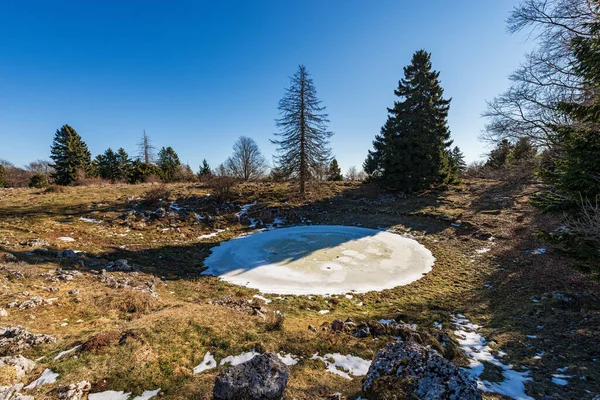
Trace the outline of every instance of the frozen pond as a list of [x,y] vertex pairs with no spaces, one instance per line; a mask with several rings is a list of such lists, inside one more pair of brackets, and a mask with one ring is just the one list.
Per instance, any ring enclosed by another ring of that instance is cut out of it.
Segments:
[[212,253],[203,263],[209,268],[203,273],[218,276],[231,283],[257,289],[264,293],[279,294],[315,295],[338,294],[353,292],[361,293],[386,289],[411,283],[430,271],[435,260],[431,252],[417,241],[388,232],[356,227],[319,225],[284,228],[261,232],[224,242],[212,249]]

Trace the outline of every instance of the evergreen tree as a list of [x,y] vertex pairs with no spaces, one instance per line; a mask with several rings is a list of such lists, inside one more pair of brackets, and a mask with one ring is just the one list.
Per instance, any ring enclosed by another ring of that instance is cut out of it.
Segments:
[[508,164],[520,164],[531,160],[535,158],[537,154],[537,151],[528,138],[522,137],[517,141],[508,155],[507,160]]
[[337,160],[334,158],[331,162],[329,166],[329,169],[327,179],[329,181],[343,181],[343,177],[341,171],[341,169],[338,164]]
[[148,177],[155,176],[160,176],[161,172],[159,168],[154,165],[149,163],[145,163],[140,160],[136,160],[131,163],[130,171],[127,180],[128,183],[132,184],[136,184],[145,182]]
[[119,179],[119,165],[116,153],[109,147],[102,155],[98,155],[94,160],[94,165],[97,175],[101,178],[110,180],[114,182]]
[[203,159],[202,166],[201,166],[199,171],[198,176],[202,178],[203,177],[207,177],[211,175],[212,173],[212,171],[206,159]]
[[509,155],[515,146],[506,139],[504,139],[497,144],[496,148],[491,151],[485,165],[490,168],[495,169],[499,169],[503,167],[507,164]]
[[448,159],[449,157],[451,167],[455,173],[462,172],[466,167],[466,163],[464,159],[464,155],[458,146],[455,146],[448,154]]
[[324,162],[328,162],[331,156],[331,151],[329,147],[329,139],[334,133],[327,131],[327,114],[323,113],[324,109],[317,97],[315,86],[305,67],[301,64],[295,75],[291,77],[291,84],[286,93],[279,103],[280,118],[276,122],[281,131],[277,134],[281,139],[272,141],[278,148],[279,155],[275,159],[278,167],[284,175],[294,175],[299,179],[301,195],[305,193],[305,185],[312,175],[312,169]]
[[452,142],[447,124],[447,118],[450,101],[443,98],[443,91],[439,81],[439,72],[432,70],[430,54],[423,50],[419,50],[413,56],[411,65],[404,67],[404,76],[394,93],[400,98],[389,111],[388,119],[373,143],[375,149],[370,151],[363,165],[365,171],[372,178],[380,181],[391,189],[410,191],[423,189],[435,184],[451,182],[455,179],[449,163],[448,149]]
[[0,163],[0,188],[4,188],[6,185],[6,179],[5,181],[6,175],[6,168],[2,165]]
[[165,182],[171,182],[175,181],[177,177],[177,173],[179,169],[181,164],[178,156],[172,147],[162,147],[158,154],[158,160],[157,165],[161,172],[161,179]]
[[74,182],[82,175],[79,174],[89,175],[92,170],[91,155],[86,144],[73,128],[68,125],[64,125],[56,132],[51,151],[51,159],[55,162],[52,166],[55,170],[53,176],[57,184],[62,185],[68,185]]
[[123,148],[119,148],[116,154],[116,158],[117,172],[118,180],[128,180],[129,176],[131,172],[132,162],[127,152]]

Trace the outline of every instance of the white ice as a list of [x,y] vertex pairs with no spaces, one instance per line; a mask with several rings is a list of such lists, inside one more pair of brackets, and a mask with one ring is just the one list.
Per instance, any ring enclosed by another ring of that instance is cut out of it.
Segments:
[[204,357],[202,362],[198,366],[194,367],[193,372],[194,374],[198,374],[206,370],[208,370],[216,367],[218,365],[217,364],[214,358],[211,354],[210,352],[207,352]]
[[272,300],[271,300],[259,295],[254,295],[253,297],[263,301],[266,304],[268,304],[272,302]]
[[419,279],[431,270],[435,259],[430,251],[416,241],[396,234],[371,229],[343,226],[301,226],[271,230],[240,237],[223,243],[212,249],[212,253],[205,261],[206,273],[218,276],[231,283],[257,289],[263,293],[309,295],[344,294],[350,292],[362,293],[387,289],[408,284]]
[[140,396],[136,396],[133,400],[147,400],[158,395],[161,389],[159,387],[158,389],[151,391],[144,391]]
[[25,389],[32,389],[36,387],[41,385],[48,384],[56,382],[57,379],[59,375],[60,374],[56,373],[49,369],[45,369],[42,373],[39,378],[35,380],[25,387]]
[[126,393],[122,391],[115,391],[109,390],[102,392],[96,393],[92,393],[88,395],[88,400],[127,400],[132,393]]
[[[529,371],[519,372],[512,369],[512,366],[503,364],[492,352],[492,349],[488,346],[485,338],[476,331],[481,327],[470,322],[463,315],[459,314],[453,317],[453,321],[457,329],[454,332],[461,347],[470,360],[470,365],[467,370],[477,379],[479,388],[484,391],[498,393],[512,398],[518,400],[534,400],[525,393],[525,387],[524,382],[533,380],[529,376]],[[504,380],[501,382],[491,382],[480,379],[480,375],[484,372],[484,361],[492,364],[501,368]]]
[[216,231],[209,234],[202,235],[197,237],[198,241],[199,240],[207,239],[215,237],[219,234],[225,231],[226,230],[221,229],[217,229]]
[[551,379],[552,383],[562,386],[566,386],[569,382],[570,381],[566,380],[572,378],[572,376],[561,374],[553,374]]
[[[322,357],[316,353],[310,358],[313,360],[317,359],[322,361],[325,363],[327,371],[347,379],[352,379],[351,375],[359,377],[366,375],[371,364],[371,360],[366,360],[355,356],[347,355],[342,355],[338,353],[330,354],[326,354]],[[339,368],[343,368],[343,371]]]
[[76,240],[70,237],[58,237],[57,239],[62,241],[69,242],[73,242]]
[[103,222],[101,221],[96,219],[81,217],[79,219],[82,221],[90,223],[99,224]]
[[252,352],[248,352],[235,356],[229,356],[221,360],[219,364],[221,366],[227,363],[229,363],[233,366],[249,361],[257,355],[260,355],[254,349]]
[[59,353],[54,359],[55,360],[57,360],[66,355],[75,351],[79,350],[81,348],[81,344],[70,349]]

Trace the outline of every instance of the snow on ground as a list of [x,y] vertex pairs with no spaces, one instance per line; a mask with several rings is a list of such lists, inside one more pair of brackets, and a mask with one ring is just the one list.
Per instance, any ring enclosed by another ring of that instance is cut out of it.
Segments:
[[[525,393],[525,382],[533,380],[529,376],[529,371],[521,372],[513,370],[511,365],[505,365],[492,353],[492,349],[488,346],[486,339],[477,331],[481,327],[472,323],[462,315],[452,316],[456,329],[454,332],[461,347],[470,360],[470,366],[466,370],[472,374],[477,380],[479,389],[484,391],[498,393],[519,400],[534,400]],[[504,379],[502,382],[491,382],[480,379],[481,374],[485,371],[483,362],[487,362],[501,368]]]
[[58,378],[59,374],[49,369],[45,369],[42,373],[39,378],[35,380],[25,387],[25,389],[32,389],[36,387],[41,385],[48,384],[56,382],[57,378]]
[[488,252],[491,251],[491,248],[487,247],[485,248],[483,248],[475,251],[479,254],[483,254]]
[[285,355],[284,355],[277,354],[277,356],[285,365],[290,366],[296,365],[298,362],[299,358],[289,353]]
[[57,360],[66,355],[75,351],[79,350],[81,348],[81,344],[70,349],[59,353],[54,359],[55,360]]
[[328,313],[331,311],[329,310],[321,310],[320,309],[319,314],[323,315]]
[[193,372],[194,374],[198,374],[206,370],[208,370],[216,367],[218,365],[217,364],[214,358],[211,354],[210,352],[207,352],[204,357],[203,361],[198,366],[194,367]]
[[147,400],[152,398],[153,397],[158,396],[159,393],[161,389],[159,387],[158,389],[151,391],[144,391],[140,396],[136,396],[133,400]]
[[431,252],[416,241],[393,233],[358,227],[317,225],[313,226],[300,226],[264,231],[241,237],[223,243],[212,249],[212,253],[203,263],[209,268],[204,273],[218,276],[231,283],[257,289],[264,293],[280,294],[313,295],[341,294],[352,292],[363,293],[371,291],[378,291],[408,284],[417,280],[430,271],[435,260]]
[[227,363],[229,363],[233,366],[249,361],[257,355],[260,355],[254,350],[251,351],[253,352],[248,352],[235,356],[229,356],[221,360],[219,364],[221,366]]
[[272,300],[271,300],[259,295],[254,295],[253,297],[263,301],[266,304],[268,304],[272,302]]
[[58,237],[57,239],[62,241],[69,242],[74,242],[75,240],[74,238],[68,237]]
[[103,221],[95,219],[83,217],[78,218],[82,221],[90,223],[99,224],[103,222]]
[[346,355],[342,355],[338,353],[331,354],[327,354],[321,357],[316,353],[311,358],[311,360],[320,360],[325,363],[327,371],[345,378],[348,379],[352,379],[351,375],[358,377],[366,375],[371,364],[371,360],[365,360],[356,356]]
[[215,237],[219,234],[225,231],[224,229],[217,229],[216,231],[209,234],[202,235],[197,237],[197,240],[200,240],[207,239]]
[[110,390],[106,391],[97,393],[92,393],[88,395],[88,400],[127,400],[132,393],[126,393],[122,391],[114,391]]
[[552,383],[557,384],[555,385],[565,386],[570,382],[567,380],[573,377],[569,375],[559,374],[553,374],[551,379]]

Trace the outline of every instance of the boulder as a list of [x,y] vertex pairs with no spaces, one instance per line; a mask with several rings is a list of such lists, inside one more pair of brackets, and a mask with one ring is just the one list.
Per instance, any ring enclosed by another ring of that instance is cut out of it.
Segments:
[[216,378],[213,393],[214,398],[218,400],[274,400],[282,398],[289,378],[289,368],[273,353],[265,353],[267,354],[258,355],[246,362],[222,371]]
[[421,400],[478,400],[482,398],[474,378],[455,364],[445,359],[436,352],[414,342],[397,342],[380,350],[375,357],[363,382],[363,390],[369,400],[388,399],[400,399],[411,398],[415,396]]
[[23,383],[10,386],[0,386],[0,400],[34,400],[34,397],[20,394],[20,390],[24,387]]
[[36,364],[35,362],[20,355],[15,356],[10,356],[0,357],[0,368],[5,367],[13,367],[15,371],[16,375],[17,381],[19,381],[28,373],[35,368]]
[[120,271],[127,272],[134,271],[136,267],[129,265],[127,260],[125,259],[121,259],[117,260],[107,267],[107,270],[112,271]]
[[45,344],[53,343],[57,340],[54,336],[42,334],[33,334],[19,326],[12,326],[8,327],[0,327],[0,353],[9,354],[19,353],[26,349],[39,346]]
[[81,400],[86,392],[89,392],[91,388],[90,382],[84,380],[76,384],[72,384],[65,386],[59,388],[59,399],[68,400]]

